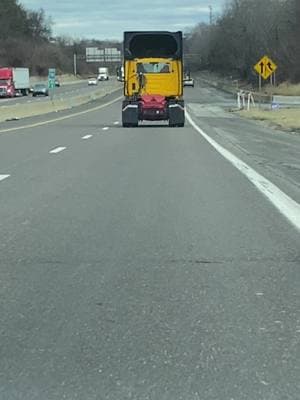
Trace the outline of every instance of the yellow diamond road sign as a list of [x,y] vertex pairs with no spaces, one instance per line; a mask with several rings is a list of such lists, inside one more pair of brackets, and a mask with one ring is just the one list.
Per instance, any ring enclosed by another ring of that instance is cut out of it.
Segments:
[[254,67],[254,68],[258,74],[262,76],[264,79],[268,79],[276,70],[277,69],[277,65],[267,56],[265,56],[261,58],[261,59]]

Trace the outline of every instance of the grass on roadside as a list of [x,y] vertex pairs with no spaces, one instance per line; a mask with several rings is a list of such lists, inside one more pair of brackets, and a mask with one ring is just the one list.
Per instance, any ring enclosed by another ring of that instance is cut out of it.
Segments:
[[272,94],[286,96],[300,96],[300,84],[292,84],[288,82],[284,82],[275,87],[275,88],[269,85],[264,87],[264,91],[269,94]]
[[262,110],[256,109],[248,111],[244,110],[239,112],[239,114],[246,118],[263,121],[269,122],[283,128],[300,132],[300,108],[295,108],[291,109],[267,110]]

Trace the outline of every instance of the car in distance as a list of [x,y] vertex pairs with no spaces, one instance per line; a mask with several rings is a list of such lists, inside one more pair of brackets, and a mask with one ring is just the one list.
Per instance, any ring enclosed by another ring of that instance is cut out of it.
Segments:
[[59,80],[57,78],[55,81],[55,85],[56,87],[60,87],[61,85]]
[[184,86],[187,87],[194,87],[194,79],[190,77],[185,77],[183,83]]
[[88,80],[88,85],[90,86],[97,85],[98,83],[97,78],[93,77],[90,77]]
[[45,85],[47,84],[35,84],[33,88],[32,95],[33,97],[38,96],[47,96],[49,95],[49,91],[47,86]]

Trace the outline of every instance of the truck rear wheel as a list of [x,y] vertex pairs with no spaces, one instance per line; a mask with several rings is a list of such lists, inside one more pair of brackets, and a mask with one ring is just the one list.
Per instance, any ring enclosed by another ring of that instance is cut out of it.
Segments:
[[182,123],[174,123],[170,122],[170,119],[169,122],[169,127],[184,127],[185,124],[181,122]]
[[137,124],[133,124],[125,123],[123,122],[122,126],[126,128],[134,127],[138,127],[138,122]]
[[135,101],[124,100],[122,104],[122,123],[123,127],[136,127],[138,126],[139,116],[139,108],[138,103],[139,102]]
[[173,124],[169,122],[169,127],[184,127],[184,123],[178,124]]
[[169,127],[184,127],[185,121],[184,100],[180,100],[176,102],[174,101],[170,102],[168,106],[169,122]]

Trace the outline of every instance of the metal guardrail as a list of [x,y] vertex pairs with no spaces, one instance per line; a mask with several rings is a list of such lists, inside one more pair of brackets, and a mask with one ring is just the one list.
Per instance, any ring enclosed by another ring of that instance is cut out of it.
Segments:
[[[253,91],[252,93],[255,104],[261,105],[265,108],[269,106],[271,109],[300,107],[300,96],[291,96],[275,95],[257,92]],[[247,97],[250,90],[246,89],[239,89],[233,85],[228,82],[215,80],[215,81],[200,76],[196,76],[196,81],[203,82],[214,88],[233,95],[235,96],[240,92],[245,92],[245,96]],[[242,96],[240,100],[242,105],[243,101]]]
[[241,90],[237,92],[237,106],[239,110],[245,110],[245,109],[249,111],[251,107],[257,107],[255,106],[261,107],[262,105],[266,105],[272,107],[273,107],[273,97],[272,95],[264,94],[247,90]]
[[279,109],[281,107],[299,107],[300,105],[300,96],[290,96],[274,95],[273,98],[273,104],[274,104],[278,105]]
[[267,104],[271,105],[273,101],[273,96],[269,94],[266,94],[257,92],[253,92],[253,95],[256,102],[260,104]]

